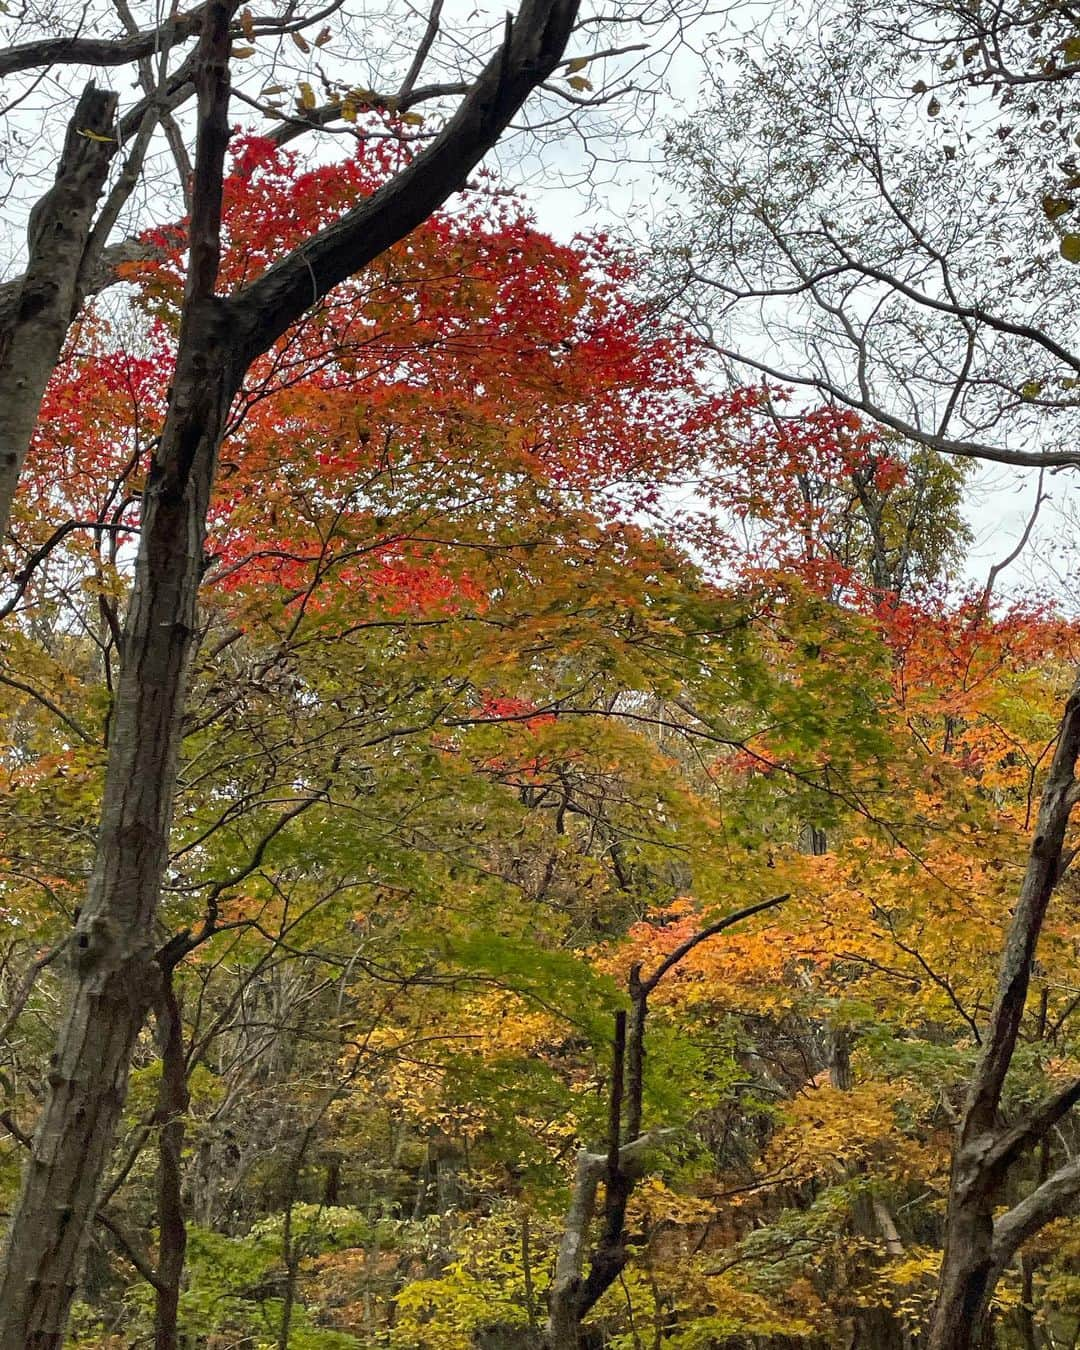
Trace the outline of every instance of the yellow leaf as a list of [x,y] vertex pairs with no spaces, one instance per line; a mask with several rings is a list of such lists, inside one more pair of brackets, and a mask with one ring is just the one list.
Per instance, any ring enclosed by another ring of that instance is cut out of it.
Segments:
[[401,121],[406,124],[418,126],[423,124],[425,119],[423,115],[415,112],[406,112],[401,115]]
[[1080,234],[1068,233],[1063,236],[1060,246],[1060,253],[1065,260],[1075,264],[1080,263]]
[[583,76],[577,75],[569,78],[567,82],[573,90],[582,91],[590,91],[594,88],[589,80]]
[[256,48],[249,46],[238,46],[234,45],[231,49],[231,54],[234,58],[243,59],[254,55]]
[[299,100],[301,107],[307,110],[314,109],[316,105],[316,98],[311,85],[307,81],[299,83]]
[[571,75],[579,72],[585,68],[588,64],[590,59],[589,57],[579,57],[573,59],[566,63],[565,69],[566,75]]

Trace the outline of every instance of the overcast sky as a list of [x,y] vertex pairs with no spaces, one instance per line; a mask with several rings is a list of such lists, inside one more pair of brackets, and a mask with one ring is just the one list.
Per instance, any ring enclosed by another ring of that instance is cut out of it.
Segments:
[[[709,70],[711,36],[728,24],[728,33],[755,26],[769,7],[742,5],[726,17],[712,16],[679,35],[662,25],[649,32],[650,51],[631,53],[585,69],[598,85],[605,78],[630,76],[645,91],[631,104],[621,103],[616,117],[601,109],[584,122],[562,122],[541,139],[523,135],[512,137],[496,156],[509,182],[519,182],[542,227],[563,240],[578,231],[613,230],[648,248],[657,221],[676,200],[660,178],[664,125],[694,112]],[[8,179],[3,195],[0,272],[9,275],[20,266],[26,207],[47,184],[63,132],[62,100],[80,89],[85,73],[59,67],[55,73],[31,88],[8,125],[3,150]],[[1007,555],[1025,528],[1036,495],[1036,475],[988,465],[974,474],[968,508],[975,539],[969,569],[972,579],[982,581],[989,567]],[[1070,517],[1072,473],[1046,479],[1045,489],[1051,499],[1034,534],[1034,548],[1001,579],[1019,587],[1048,581],[1058,593],[1078,590],[1075,562],[1068,556],[1075,533]],[[336,35],[322,53],[305,55],[289,44],[252,60],[264,85],[270,77],[290,85],[324,67],[334,75],[336,61],[351,80],[363,69],[377,88],[372,63],[357,46]],[[475,50],[449,46],[436,60],[436,71],[467,66],[490,49],[492,26],[503,9],[462,0],[445,0],[448,27],[458,22],[475,35]],[[135,200],[124,226],[130,230],[149,209],[161,221],[161,194],[167,191],[171,166],[162,155],[160,172],[150,176],[149,197]],[[391,47],[395,30],[390,18],[402,8],[371,3],[363,16]],[[592,51],[618,44],[618,37],[591,30]],[[118,77],[124,105],[132,101],[131,70]],[[139,6],[140,21],[149,23],[161,7],[157,0]],[[590,46],[580,36],[571,43],[570,57],[590,51]],[[325,137],[322,154],[339,151],[340,142]],[[7,81],[6,97],[21,94],[17,81]],[[244,121],[248,111],[237,99],[233,116]],[[112,16],[111,32],[117,23],[110,3],[103,3],[101,13]],[[401,36],[399,65],[410,46]],[[559,112],[558,100],[548,97],[547,108]],[[422,21],[424,10],[412,10],[413,23]]]

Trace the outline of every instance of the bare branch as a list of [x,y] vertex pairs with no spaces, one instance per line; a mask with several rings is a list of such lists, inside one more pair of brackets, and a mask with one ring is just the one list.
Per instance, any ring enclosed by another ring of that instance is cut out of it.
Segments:
[[577,12],[577,0],[524,0],[516,19],[508,25],[507,36],[442,132],[408,166],[366,200],[304,244],[227,303],[238,332],[240,358],[245,365],[268,348],[310,306],[417,225],[466,182],[469,173],[506,128],[527,96],[557,66]]
[[778,906],[790,899],[790,892],[745,907],[727,915],[688,938],[663,960],[650,977],[642,982],[642,990],[646,996],[653,991],[664,975],[680,962],[697,946],[737,923]]

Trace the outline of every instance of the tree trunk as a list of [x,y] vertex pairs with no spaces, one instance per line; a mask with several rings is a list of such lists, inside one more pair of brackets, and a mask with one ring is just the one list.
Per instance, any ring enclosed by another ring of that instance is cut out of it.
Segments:
[[72,317],[80,302],[78,282],[96,208],[117,143],[115,120],[117,95],[88,84],[78,101],[69,126],[53,186],[31,213],[28,229],[28,264],[0,333],[0,539],[6,534],[17,483],[35,429],[45,388],[58,360]]
[[149,1009],[160,996],[161,973],[153,949],[153,927],[166,865],[188,661],[193,643],[207,513],[216,452],[236,383],[221,303],[212,296],[217,276],[222,167],[228,135],[229,4],[213,0],[201,43],[198,193],[201,197],[192,218],[188,293],[170,405],[144,496],[139,556],[123,640],[123,663],[113,715],[100,830],[87,899],[73,935],[72,960],[75,988],[48,1079],[49,1088],[11,1225],[0,1282],[0,1350],[60,1350],[84,1246],[126,1093],[131,1056]]
[[1080,1198],[1080,1160],[1075,1160],[1045,1179],[1031,1195],[995,1220],[1006,1174],[1012,1164],[1037,1145],[1080,1098],[1080,1080],[1069,1084],[1009,1129],[998,1123],[1001,1098],[1025,1010],[1035,952],[1049,902],[1062,874],[1065,833],[1077,798],[1075,768],[1080,750],[1080,680],[1076,681],[1067,700],[1056,749],[1042,797],[1023,882],[1002,953],[996,997],[958,1130],[952,1169],[939,1288],[926,1350],[970,1350],[979,1344],[995,1284],[1024,1241]]
[[189,1097],[180,1010],[172,983],[172,970],[165,971],[159,1025],[162,1071],[157,1114],[159,1133],[159,1162],[157,1184],[157,1214],[159,1231],[154,1339],[154,1350],[179,1350],[178,1309],[187,1245],[187,1231],[181,1196],[182,1176],[182,1157]]
[[[579,1350],[586,1336],[583,1320],[623,1271],[628,1261],[625,1227],[626,1209],[636,1183],[644,1173],[651,1149],[675,1132],[668,1129],[642,1135],[648,999],[661,980],[695,948],[737,923],[786,902],[787,893],[734,911],[690,936],[665,957],[649,977],[642,979],[640,963],[631,966],[628,983],[630,1011],[616,1013],[609,1109],[607,1154],[579,1151],[576,1173],[548,1297],[549,1314],[543,1334],[543,1350]],[[605,1180],[603,1227],[585,1273],[586,1250],[600,1180]]]
[[123,1104],[132,1052],[150,1008],[159,995],[160,974],[151,940],[165,866],[186,671],[194,633],[196,596],[202,569],[204,524],[216,444],[231,395],[222,376],[229,364],[210,307],[189,325],[188,357],[177,370],[174,401],[144,500],[145,514],[136,581],[124,636],[124,662],[114,713],[101,828],[87,902],[79,918],[72,949],[76,988],[49,1075],[49,1090],[13,1220],[0,1287],[0,1350],[50,1350],[60,1346],[85,1238]]

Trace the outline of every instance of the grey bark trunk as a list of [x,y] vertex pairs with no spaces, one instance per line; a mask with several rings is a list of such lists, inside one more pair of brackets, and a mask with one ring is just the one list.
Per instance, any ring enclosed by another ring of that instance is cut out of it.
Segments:
[[84,90],[73,114],[52,188],[31,212],[28,234],[28,264],[0,331],[0,539],[6,534],[17,484],[36,425],[45,388],[56,365],[73,315],[80,302],[79,277],[99,198],[117,144],[115,121],[117,94],[96,89],[91,82]]
[[15,1213],[0,1285],[0,1350],[59,1350],[85,1238],[123,1104],[132,1050],[161,984],[151,938],[165,866],[186,670],[195,628],[196,598],[202,567],[204,525],[216,445],[229,400],[223,377],[228,362],[209,308],[188,326],[191,341],[174,383],[174,401],[145,498],[141,554],[124,637],[124,661],[114,713],[101,830],[89,893],[73,938],[74,993],[49,1076],[49,1090]]
[[188,661],[193,641],[208,506],[217,446],[237,381],[221,302],[212,295],[218,271],[222,168],[228,135],[229,4],[210,3],[202,41],[196,193],[201,201],[192,217],[189,278],[170,405],[144,496],[139,556],[123,639],[123,663],[113,714],[100,829],[90,887],[72,939],[73,993],[48,1078],[48,1090],[11,1225],[0,1278],[0,1350],[60,1350],[86,1240],[124,1100],[132,1052],[150,1007],[160,997],[161,973],[153,947],[153,925],[166,866]]
[[970,1350],[979,1344],[996,1281],[1026,1238],[1074,1204],[1080,1192],[1080,1161],[1068,1164],[1043,1182],[1032,1195],[1004,1215],[995,1217],[1008,1167],[1035,1146],[1080,1097],[1080,1084],[1074,1083],[1052,1097],[1017,1126],[1004,1130],[998,1122],[1002,1093],[1024,1016],[1035,953],[1049,902],[1061,876],[1065,834],[1077,796],[1075,768],[1080,750],[1080,680],[1076,681],[1067,700],[1056,749],[1042,797],[1023,882],[1002,953],[995,1001],[956,1137],[939,1286],[926,1350]]

